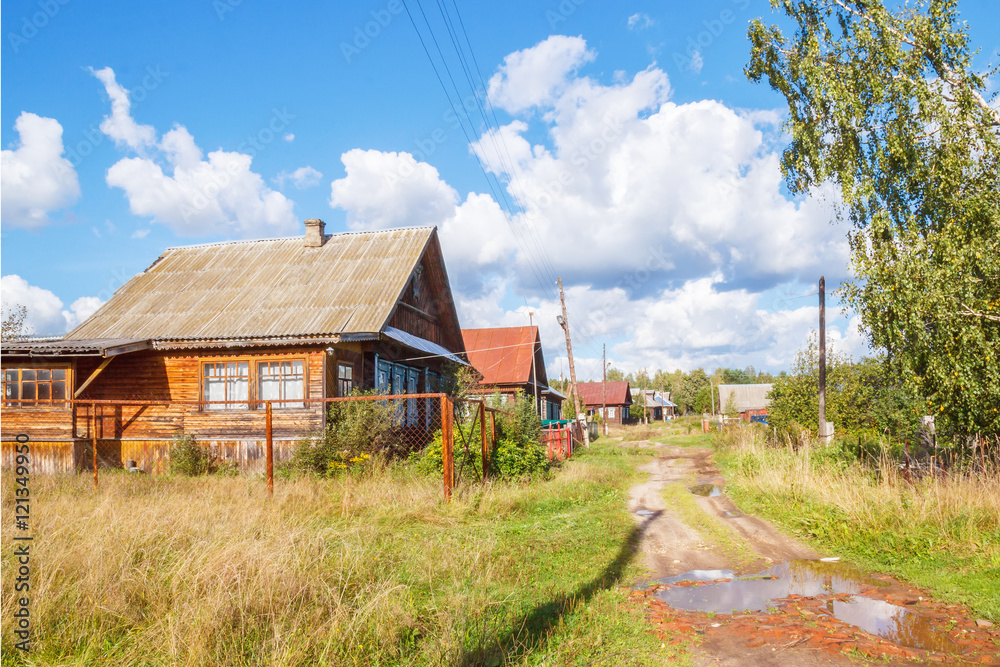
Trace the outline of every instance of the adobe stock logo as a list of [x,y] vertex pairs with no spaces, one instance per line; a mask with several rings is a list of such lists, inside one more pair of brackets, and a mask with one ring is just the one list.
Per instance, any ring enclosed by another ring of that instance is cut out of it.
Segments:
[[[702,62],[702,57],[704,50],[713,44],[737,18],[736,12],[728,8],[722,10],[716,18],[702,21],[703,30],[687,37],[687,50],[683,54],[676,51],[672,54],[673,61],[680,69],[692,71],[696,73],[701,70]],[[740,11],[747,10],[751,0],[731,0],[732,4]]]
[[358,25],[354,27],[352,43],[342,41],[339,46],[342,53],[347,63],[351,62],[354,57],[358,55],[371,44],[373,40],[380,36],[383,30],[389,26],[393,19],[405,10],[401,0],[390,0],[384,9],[370,11],[372,20],[367,22],[362,26]]

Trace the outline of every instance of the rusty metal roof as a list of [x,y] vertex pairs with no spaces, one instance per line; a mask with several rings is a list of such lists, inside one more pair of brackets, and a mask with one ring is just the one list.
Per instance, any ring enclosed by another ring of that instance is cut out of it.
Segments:
[[[628,381],[608,381],[606,385],[606,401],[608,405],[631,405],[632,399]],[[604,382],[583,382],[577,384],[578,392],[583,402],[588,406],[602,405],[604,401]]]
[[[537,352],[541,355],[541,346],[537,327],[518,327],[463,329],[462,334],[468,360],[484,377],[479,384],[490,385],[532,383],[532,345],[534,341]],[[543,361],[539,361],[538,366],[535,370],[540,385],[547,385]]]
[[148,268],[127,283],[93,315],[67,335],[66,339],[123,337],[168,340],[227,339],[330,335],[348,333],[378,333],[386,324],[413,271],[436,231],[432,226],[370,232],[354,232],[328,235],[322,247],[305,247],[303,237],[210,244],[169,249]]

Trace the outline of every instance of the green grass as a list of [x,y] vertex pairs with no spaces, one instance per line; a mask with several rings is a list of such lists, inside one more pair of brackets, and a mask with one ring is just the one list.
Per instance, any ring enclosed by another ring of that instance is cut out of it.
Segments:
[[900,478],[894,466],[888,463],[873,472],[837,456],[836,449],[805,449],[798,452],[765,446],[759,432],[747,431],[720,438],[715,456],[727,477],[727,492],[747,511],[769,519],[828,554],[841,556],[871,570],[887,573],[928,590],[945,601],[966,603],[979,616],[1000,622],[1000,474],[994,471],[985,475],[920,480],[910,483]]
[[[2,664],[117,665],[617,665],[686,664],[686,649],[662,645],[645,618],[645,608],[628,601],[627,586],[644,573],[635,556],[640,533],[624,506],[628,487],[637,480],[637,455],[606,441],[580,451],[550,479],[459,487],[451,503],[442,503],[440,479],[423,477],[406,465],[333,480],[297,479],[277,481],[273,500],[266,501],[262,480],[104,475],[96,495],[87,476],[32,477],[32,652],[29,657],[12,647],[15,563],[11,530],[2,534]],[[3,475],[4,516],[13,516],[13,479]]]

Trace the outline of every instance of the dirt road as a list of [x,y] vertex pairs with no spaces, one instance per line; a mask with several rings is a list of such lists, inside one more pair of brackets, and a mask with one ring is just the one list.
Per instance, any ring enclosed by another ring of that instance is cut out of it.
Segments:
[[[822,555],[785,535],[764,520],[743,514],[724,492],[725,481],[713,462],[709,448],[667,446],[646,441],[627,445],[653,448],[656,456],[640,468],[649,478],[630,490],[628,507],[644,530],[640,549],[650,575],[638,584],[644,587],[633,595],[648,604],[651,620],[675,636],[699,635],[694,657],[698,665],[748,665],[754,667],[778,665],[869,665],[873,657],[887,664],[1000,664],[996,654],[1000,641],[1000,631],[979,627],[962,608],[934,601],[928,594],[882,575],[859,574],[852,593],[882,610],[903,608],[908,615],[905,631],[880,638],[834,616],[831,610],[856,602],[856,598],[838,592],[828,584],[844,580],[840,574],[826,578],[824,587],[810,596],[792,594],[772,601],[757,611],[714,613],[676,609],[662,600],[673,587],[705,586],[704,595],[739,582],[739,576],[776,571],[792,563],[813,564]],[[679,499],[671,493],[705,483],[699,491],[710,495]],[[693,572],[720,583],[675,581],[670,578]],[[887,614],[899,623],[898,611]],[[778,579],[766,574],[756,580]]]

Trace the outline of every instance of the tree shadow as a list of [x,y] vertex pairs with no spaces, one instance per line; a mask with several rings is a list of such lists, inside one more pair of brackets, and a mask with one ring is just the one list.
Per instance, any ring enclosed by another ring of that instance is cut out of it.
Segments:
[[662,514],[660,510],[654,512],[632,530],[622,544],[616,556],[597,577],[579,587],[571,593],[558,596],[539,605],[510,626],[511,630],[491,643],[465,650],[459,664],[465,667],[506,664],[512,661],[517,662],[520,658],[543,645],[550,630],[561,620],[564,615],[578,604],[587,602],[600,591],[609,589],[619,584],[626,568],[636,555],[643,535],[650,523]]

